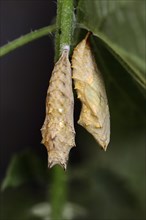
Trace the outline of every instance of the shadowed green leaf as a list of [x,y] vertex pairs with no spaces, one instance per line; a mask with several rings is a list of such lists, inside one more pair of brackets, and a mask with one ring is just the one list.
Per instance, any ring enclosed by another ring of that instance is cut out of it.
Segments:
[[138,2],[133,0],[129,1],[125,0],[111,1],[106,0],[102,1],[92,1],[92,5],[90,0],[86,0],[86,5],[84,0],[80,0],[78,6],[78,22],[80,26],[92,32],[96,36],[100,38],[104,43],[107,48],[119,61],[127,70],[142,88],[146,88],[145,75],[146,70],[145,59],[146,52],[144,47],[145,43],[145,18],[146,20],[145,11],[145,1],[141,0]]
[[44,180],[46,175],[45,174],[46,170],[47,172],[47,168],[43,167],[43,163],[40,160],[33,152],[29,151],[26,151],[19,154],[13,156],[8,167],[6,175],[2,183],[1,189],[3,190],[9,187],[16,187],[20,186],[20,185],[30,181],[34,181],[41,184]]

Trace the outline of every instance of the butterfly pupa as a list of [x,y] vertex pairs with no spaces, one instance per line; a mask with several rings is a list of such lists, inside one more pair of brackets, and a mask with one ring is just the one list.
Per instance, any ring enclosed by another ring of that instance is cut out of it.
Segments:
[[89,41],[89,32],[86,37],[76,46],[73,52],[72,60],[73,76],[75,87],[77,91],[77,97],[81,100],[82,106],[80,116],[78,123],[85,128],[88,132],[92,134],[95,139],[105,151],[110,141],[110,117],[108,103],[106,94],[105,87],[102,76],[96,64],[96,62],[91,50],[91,47]]
[[73,117],[74,101],[72,89],[71,66],[68,56],[68,48],[64,49],[60,58],[56,64],[55,64],[49,84],[49,87],[47,92],[46,103],[46,115],[45,120],[43,126],[41,130],[42,134],[42,143],[46,146],[48,153],[48,165],[50,168],[57,164],[61,165],[65,170],[67,166],[68,157],[70,150],[75,144],[75,134],[73,121]]

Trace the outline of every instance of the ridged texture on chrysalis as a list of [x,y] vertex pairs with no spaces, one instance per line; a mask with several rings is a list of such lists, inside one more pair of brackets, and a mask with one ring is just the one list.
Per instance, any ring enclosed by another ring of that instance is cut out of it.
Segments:
[[74,102],[72,90],[71,67],[68,57],[68,50],[64,50],[60,58],[54,67],[50,81],[49,86],[47,93],[46,104],[46,116],[42,130],[41,128],[43,140],[42,138],[42,143],[46,146],[48,153],[48,166],[51,167],[57,164],[61,165],[65,169],[66,169],[69,152],[72,147],[75,146],[75,134],[73,122],[73,114]]
[[92,53],[90,45],[88,39],[88,33],[87,36],[78,44],[74,50],[72,58],[73,76],[75,87],[78,97],[81,101],[82,105],[80,116],[78,123],[84,127],[89,133],[91,133],[105,151],[110,140],[110,119],[108,103],[104,83],[101,74],[96,64],[95,59]]

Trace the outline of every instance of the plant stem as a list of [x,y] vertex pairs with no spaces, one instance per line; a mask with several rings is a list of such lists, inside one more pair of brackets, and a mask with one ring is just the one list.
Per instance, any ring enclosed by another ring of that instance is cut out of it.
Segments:
[[63,212],[64,208],[67,198],[67,175],[61,167],[57,166],[53,168],[53,175],[51,191],[51,219],[54,220],[62,220],[63,218]]
[[[61,54],[64,45],[66,45],[70,46],[71,42],[72,31],[73,13],[73,0],[58,0],[57,3],[57,11],[56,26],[55,47],[55,61],[58,60]],[[57,166],[53,168],[53,175],[51,193],[51,207],[52,205],[51,214],[51,219],[54,220],[62,220],[63,218],[63,212],[67,198],[67,173],[63,172],[65,171],[60,167]]]
[[62,12],[61,23],[61,28],[60,45],[60,49],[62,52],[62,48],[65,46],[63,45],[69,45],[70,47],[71,43],[72,34],[73,26],[73,0],[64,0],[62,4],[62,10],[61,14]]
[[58,0],[57,3],[57,12],[56,27],[56,31],[55,48],[55,61],[58,59],[61,54],[63,47],[66,45],[70,46],[71,44],[73,25],[73,9],[74,11],[73,4],[73,0]]
[[0,57],[1,57],[20,47],[30,42],[47,35],[55,30],[55,25],[49,25],[51,26],[44,27],[40,29],[33,31],[32,32],[20,37],[21,38],[16,39],[1,47],[0,48]]
[[61,20],[62,4],[63,0],[58,0],[57,3],[57,13],[56,22],[56,26],[55,41],[55,62],[59,59],[60,53],[60,41],[61,25]]

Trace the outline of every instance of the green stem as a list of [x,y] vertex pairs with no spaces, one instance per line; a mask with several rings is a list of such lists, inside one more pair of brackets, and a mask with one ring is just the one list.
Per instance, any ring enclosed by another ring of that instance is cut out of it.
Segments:
[[63,218],[63,211],[66,203],[67,197],[67,175],[61,167],[57,166],[53,168],[53,177],[51,191],[51,214],[52,220],[62,220]]
[[58,0],[57,3],[57,12],[56,27],[57,25],[56,32],[55,50],[55,61],[58,59],[61,54],[63,47],[66,45],[70,46],[71,44],[73,28],[73,11],[74,9],[73,4],[73,0]]
[[47,35],[55,30],[55,25],[49,25],[51,26],[44,27],[40,29],[33,31],[32,32],[20,37],[21,38],[16,39],[1,47],[0,48],[0,57],[1,57],[20,47],[30,42]]
[[73,0],[64,0],[62,6],[62,11],[61,24],[61,28],[60,45],[60,49],[62,52],[62,47],[63,49],[64,45],[69,45],[70,47],[71,43],[72,36],[73,24],[73,9],[74,11],[73,4]]
[[[73,0],[58,0],[57,3],[57,15],[56,24],[57,30],[56,28],[55,45],[55,61],[58,60],[61,54],[63,46],[66,45],[70,46],[71,44],[72,31],[73,13]],[[57,166],[53,168],[53,175],[51,191],[51,208],[52,206],[51,213],[51,219],[54,220],[62,220],[63,218],[63,212],[67,199],[67,173],[60,167]]]
[[60,53],[60,41],[61,25],[61,20],[62,4],[63,0],[58,0],[57,5],[57,11],[56,26],[55,41],[55,62],[59,59]]

